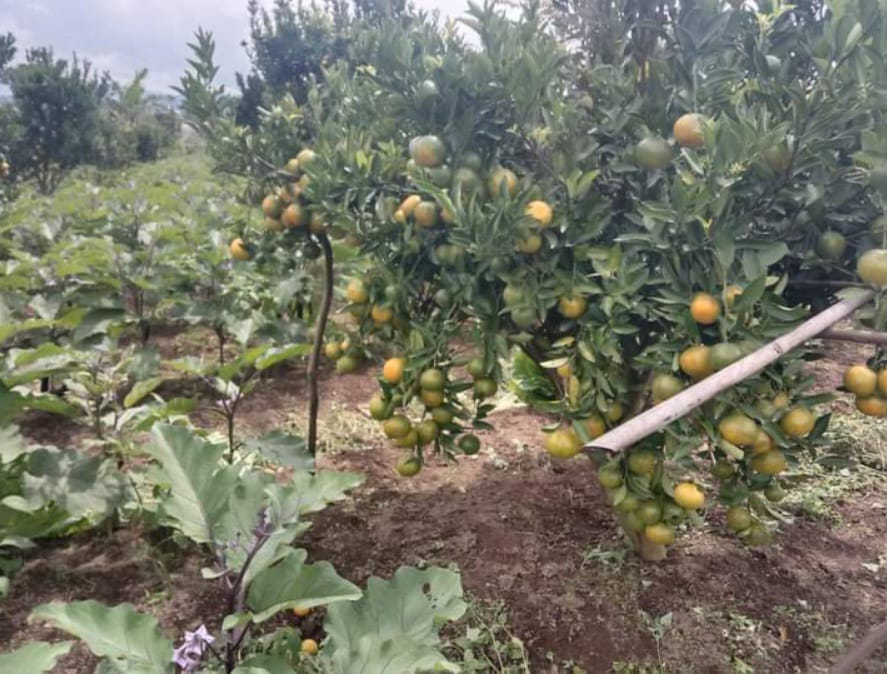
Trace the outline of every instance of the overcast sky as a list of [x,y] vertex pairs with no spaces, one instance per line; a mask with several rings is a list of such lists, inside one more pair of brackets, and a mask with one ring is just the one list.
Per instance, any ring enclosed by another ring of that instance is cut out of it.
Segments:
[[[58,56],[68,56],[74,51],[92,61],[97,68],[109,71],[116,79],[127,80],[140,66],[149,68],[149,87],[157,91],[167,90],[184,71],[187,54],[186,43],[191,40],[194,31],[199,25],[213,32],[217,44],[216,61],[222,67],[221,79],[228,84],[233,83],[235,71],[246,71],[248,64],[241,42],[248,35],[246,0],[0,0],[0,35],[10,31],[16,36],[21,56],[24,48],[30,46],[53,46]],[[466,4],[463,0],[417,0],[417,5],[430,9],[438,6],[445,15],[459,15]]]

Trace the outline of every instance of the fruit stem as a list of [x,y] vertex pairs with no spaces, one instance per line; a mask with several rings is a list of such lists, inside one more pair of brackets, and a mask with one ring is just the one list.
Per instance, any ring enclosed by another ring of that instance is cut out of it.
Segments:
[[334,282],[333,251],[328,235],[324,232],[316,235],[321,247],[323,258],[324,284],[321,305],[316,324],[313,348],[310,356],[307,373],[309,393],[308,431],[307,446],[311,456],[316,456],[317,434],[317,424],[319,408],[318,373],[325,332],[332,303]]

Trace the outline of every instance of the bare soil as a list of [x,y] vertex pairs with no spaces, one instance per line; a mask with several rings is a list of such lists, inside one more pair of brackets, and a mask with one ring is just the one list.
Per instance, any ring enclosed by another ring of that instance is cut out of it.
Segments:
[[[837,655],[887,615],[887,497],[882,484],[848,491],[832,502],[832,519],[812,519],[799,509],[772,548],[751,550],[724,531],[722,514],[713,508],[702,527],[686,531],[661,564],[642,563],[627,552],[586,460],[553,464],[537,445],[542,417],[522,408],[505,409],[492,417],[497,430],[482,433],[483,452],[452,463],[431,460],[419,476],[406,481],[391,470],[399,451],[386,446],[367,416],[365,404],[377,385],[367,373],[339,376],[326,372],[323,381],[323,440],[329,450],[320,460],[321,467],[362,471],[367,479],[354,498],[320,513],[302,541],[313,559],[329,559],[343,575],[362,585],[372,575],[386,576],[402,565],[457,565],[466,589],[478,602],[504,600],[513,632],[528,648],[533,672],[568,672],[574,663],[588,672],[699,672],[824,672]],[[30,640],[62,637],[42,626],[25,622],[31,609],[41,602],[92,598],[111,603],[130,602],[156,616],[170,636],[205,621],[214,626],[223,609],[217,585],[199,579],[201,555],[176,548],[160,534],[131,525],[45,544],[24,563],[0,612],[0,652]],[[239,428],[243,435],[303,424],[305,396],[301,370],[279,371],[246,402]],[[842,366],[859,360],[860,353],[836,350],[817,365],[822,388],[837,386]],[[83,438],[69,423],[40,424],[31,419],[23,429],[41,443]],[[86,674],[95,667],[92,658],[79,648],[55,671]],[[157,338],[166,357],[194,341],[166,332]],[[864,671],[887,672],[884,657],[872,659]],[[656,627],[670,613],[671,624],[657,633]]]

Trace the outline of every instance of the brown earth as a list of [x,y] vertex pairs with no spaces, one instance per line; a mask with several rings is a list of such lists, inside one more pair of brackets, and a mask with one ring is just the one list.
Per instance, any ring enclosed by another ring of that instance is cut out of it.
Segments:
[[[832,502],[830,519],[813,519],[800,508],[773,547],[759,551],[747,548],[725,532],[720,512],[711,512],[700,528],[686,531],[662,564],[644,564],[627,553],[586,461],[554,464],[537,448],[542,417],[517,407],[494,414],[495,431],[482,433],[483,452],[451,464],[432,460],[414,480],[400,479],[392,470],[398,451],[385,446],[366,415],[365,404],[376,385],[366,373],[336,377],[326,373],[323,380],[323,440],[332,451],[320,458],[321,467],[362,471],[368,477],[353,499],[319,513],[303,542],[313,559],[329,559],[345,577],[362,584],[370,575],[390,575],[399,565],[457,565],[466,590],[480,602],[504,600],[512,630],[528,648],[533,672],[568,672],[572,662],[588,672],[819,672],[866,630],[887,617],[887,497],[881,480],[844,493]],[[128,601],[156,616],[170,636],[204,622],[217,625],[222,597],[215,584],[199,580],[200,555],[183,551],[136,526],[110,531],[98,531],[40,546],[18,574],[0,613],[0,652],[31,639],[62,637],[42,626],[25,624],[30,608],[45,601],[92,598],[111,603]],[[245,403],[239,428],[245,436],[285,425],[303,426],[304,380],[301,371],[278,372]],[[70,423],[28,424],[25,432],[44,443],[72,437]],[[57,672],[90,673],[95,662],[81,649],[66,658]],[[859,354],[838,351],[829,355],[841,365],[816,369],[834,379],[847,359],[855,363]],[[183,349],[181,335],[161,335],[164,356]],[[875,658],[865,671],[887,671],[882,659]],[[670,613],[672,622],[658,633],[656,627]]]

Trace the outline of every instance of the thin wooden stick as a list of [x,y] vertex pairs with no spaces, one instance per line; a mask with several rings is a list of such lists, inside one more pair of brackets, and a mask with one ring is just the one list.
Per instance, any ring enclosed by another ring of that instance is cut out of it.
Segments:
[[887,332],[882,332],[861,330],[830,328],[823,332],[818,338],[822,339],[851,342],[867,344],[887,345]]
[[791,350],[820,334],[838,322],[851,315],[874,298],[874,291],[868,290],[855,297],[843,300],[805,322],[793,330],[722,370],[617,427],[585,446],[584,450],[602,449],[614,453],[624,450],[688,414],[723,391],[756,374]]

